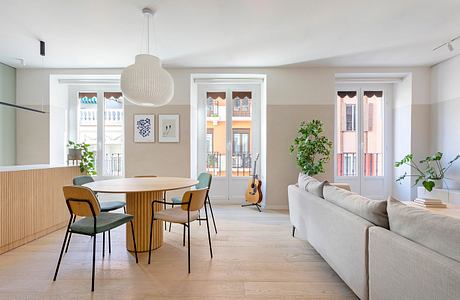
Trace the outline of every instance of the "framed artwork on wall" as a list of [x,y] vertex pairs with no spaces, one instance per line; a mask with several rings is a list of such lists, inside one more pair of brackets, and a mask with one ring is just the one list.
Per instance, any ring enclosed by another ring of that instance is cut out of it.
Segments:
[[173,115],[159,115],[159,142],[171,143],[178,142],[179,142],[179,116],[180,115],[177,114]]
[[155,115],[151,114],[134,114],[134,125],[133,123],[134,130],[134,143],[153,143],[155,140]]

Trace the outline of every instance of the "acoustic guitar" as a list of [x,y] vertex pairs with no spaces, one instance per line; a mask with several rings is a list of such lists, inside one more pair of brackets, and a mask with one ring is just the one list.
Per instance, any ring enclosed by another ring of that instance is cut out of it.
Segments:
[[[258,153],[254,161],[253,173],[252,177],[249,181],[248,187],[245,194],[245,198],[246,202],[250,203],[253,205],[259,204],[262,201],[263,197],[261,188],[262,184],[262,182],[257,174],[257,162],[259,158],[259,154]],[[258,207],[257,207],[259,210],[259,205]]]

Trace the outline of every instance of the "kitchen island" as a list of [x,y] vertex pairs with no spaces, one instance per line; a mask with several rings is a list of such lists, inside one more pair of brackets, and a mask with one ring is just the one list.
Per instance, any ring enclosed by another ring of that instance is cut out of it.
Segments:
[[63,185],[71,185],[73,177],[80,175],[79,167],[73,166],[47,165],[27,165],[25,166],[12,166],[0,167],[0,254],[8,251],[63,227],[68,223],[69,215],[62,192]]

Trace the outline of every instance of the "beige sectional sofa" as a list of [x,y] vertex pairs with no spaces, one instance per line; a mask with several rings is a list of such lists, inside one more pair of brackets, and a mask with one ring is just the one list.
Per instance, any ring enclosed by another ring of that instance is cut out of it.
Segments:
[[[298,184],[288,186],[290,220],[295,230],[295,236],[308,241],[360,299],[460,299],[460,220],[433,214],[425,210],[406,206],[397,201],[388,201],[381,201],[371,200],[340,188],[319,182],[300,174]],[[429,229],[423,224],[429,223]]]

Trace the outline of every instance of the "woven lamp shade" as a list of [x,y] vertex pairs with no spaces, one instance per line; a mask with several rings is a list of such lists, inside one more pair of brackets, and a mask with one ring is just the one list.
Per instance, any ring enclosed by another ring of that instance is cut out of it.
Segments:
[[131,65],[124,69],[121,75],[121,89],[125,98],[129,101],[137,105],[146,106],[160,106],[168,104],[171,101],[174,94],[174,83],[172,77],[166,70],[162,68],[161,63],[159,58],[155,56],[147,54],[141,54],[136,56],[135,60],[135,64]]

